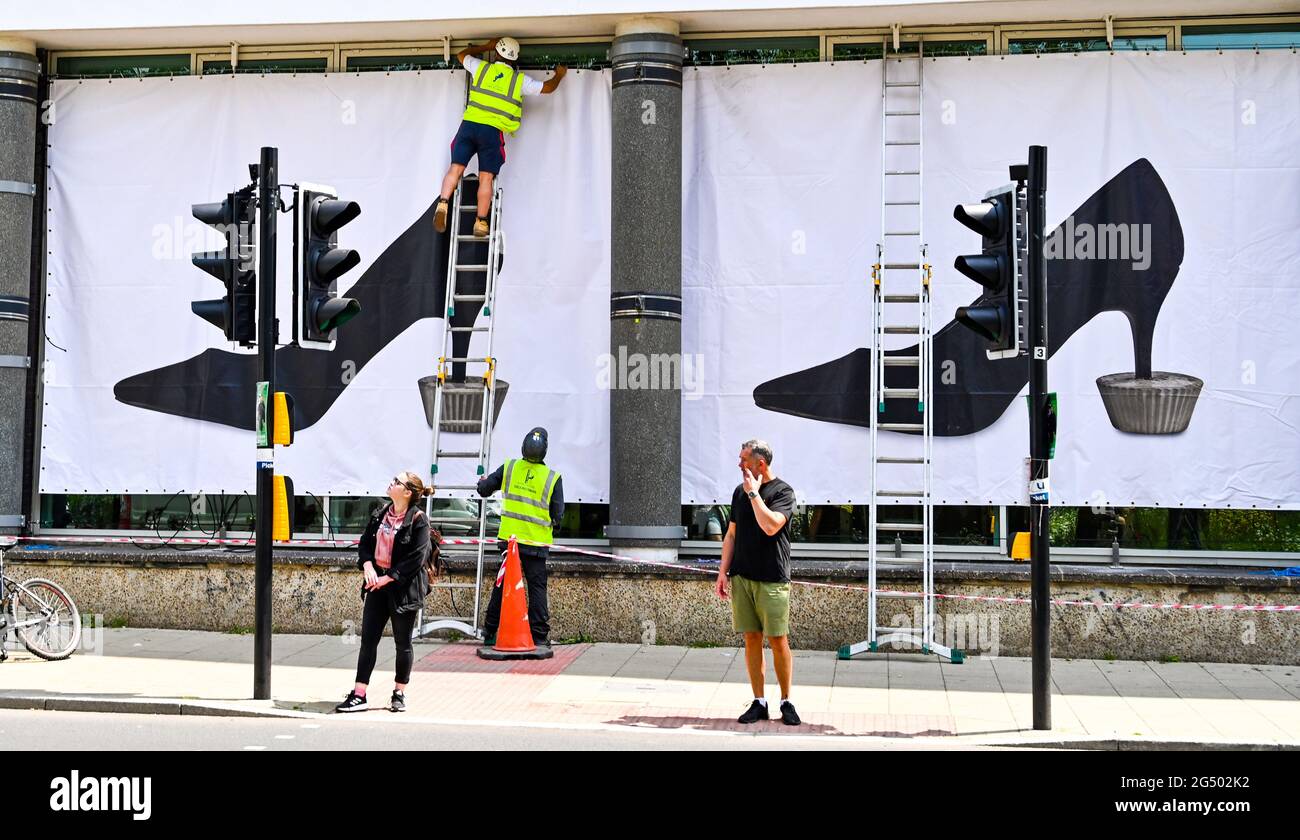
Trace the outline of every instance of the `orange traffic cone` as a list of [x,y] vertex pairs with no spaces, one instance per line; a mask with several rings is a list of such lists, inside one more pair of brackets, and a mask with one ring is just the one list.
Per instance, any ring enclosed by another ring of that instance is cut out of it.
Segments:
[[538,648],[534,643],[528,617],[527,593],[516,538],[510,537],[506,560],[497,578],[497,585],[502,587],[500,622],[493,647],[480,647],[477,652],[482,659],[542,659],[549,658],[554,654],[549,647]]

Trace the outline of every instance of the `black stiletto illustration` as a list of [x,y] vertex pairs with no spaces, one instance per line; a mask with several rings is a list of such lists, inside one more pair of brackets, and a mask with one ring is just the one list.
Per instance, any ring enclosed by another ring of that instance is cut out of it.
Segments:
[[[1049,356],[1059,350],[1071,336],[1102,311],[1122,311],[1130,322],[1136,372],[1105,376],[1097,381],[1113,424],[1118,430],[1145,434],[1176,433],[1185,429],[1202,382],[1194,377],[1151,370],[1152,339],[1159,310],[1176,277],[1184,255],[1183,234],[1174,203],[1158,174],[1146,159],[1137,159],[1092,195],[1049,238],[1059,248],[1048,251],[1047,275]],[[1010,360],[988,360],[982,338],[953,320],[933,336],[934,433],[939,436],[960,436],[978,432],[997,420],[1028,382],[1028,365]],[[834,423],[869,427],[875,417],[886,423],[917,423],[916,400],[890,400],[879,414],[869,400],[871,352],[863,347],[841,358],[762,383],[753,391],[756,405],[767,410]],[[1094,248],[1079,253],[1065,238],[1090,229],[1094,235],[1117,237],[1121,225],[1131,246],[1118,256]],[[884,366],[885,386],[893,388],[917,388],[916,367]],[[1136,231],[1143,239],[1144,253],[1139,261],[1127,236]],[[885,352],[887,356],[916,356],[916,345]]]
[[[449,234],[436,234],[432,222],[434,203],[382,253],[346,293],[361,304],[361,312],[338,333],[333,351],[307,350],[292,345],[276,351],[276,386],[293,394],[298,429],[306,429],[321,419],[356,375],[391,341],[422,319],[446,317],[446,269],[450,244]],[[257,355],[210,348],[188,360],[128,377],[115,385],[114,395],[120,402],[145,409],[247,429],[254,429],[254,384],[257,379]],[[472,326],[481,308],[462,304],[454,310],[453,325]],[[454,346],[457,356],[466,356],[471,333],[456,333]],[[485,277],[460,278],[466,294],[482,288]],[[463,364],[454,374],[464,378]],[[420,399],[417,390],[412,388],[412,400]]]

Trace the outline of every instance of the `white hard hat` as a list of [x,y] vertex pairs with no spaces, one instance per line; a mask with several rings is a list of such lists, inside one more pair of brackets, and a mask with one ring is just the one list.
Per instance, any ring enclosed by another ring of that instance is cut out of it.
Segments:
[[497,42],[495,49],[498,54],[503,58],[511,61],[518,60],[520,52],[520,45],[516,39],[509,37],[502,37]]

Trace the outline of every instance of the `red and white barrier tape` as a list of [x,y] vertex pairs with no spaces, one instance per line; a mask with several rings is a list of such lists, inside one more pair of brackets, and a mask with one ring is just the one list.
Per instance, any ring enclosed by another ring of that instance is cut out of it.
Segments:
[[[1185,610],[1253,612],[1300,612],[1300,605],[1194,604],[1177,603],[1161,604],[1138,602],[1115,602],[1051,599],[1050,604],[1061,606],[1131,609]],[[249,547],[254,544],[250,539],[123,537],[58,537],[44,538],[53,542],[101,544],[112,543],[173,545],[230,545]],[[573,547],[550,545],[552,551],[576,554],[704,574],[715,575],[715,570],[698,566],[643,559]],[[935,599],[1030,605],[1032,599],[1020,597],[930,593]],[[293,540],[276,542],[276,546],[293,546],[347,548],[358,546],[358,540]],[[863,592],[871,592],[868,586],[792,580],[793,585]],[[928,593],[916,591],[876,589],[878,595],[891,597],[922,598]],[[13,546],[17,541],[42,542],[43,537],[0,537],[0,547]],[[444,538],[442,545],[478,545],[479,538]],[[481,541],[487,546],[500,542],[494,538],[487,538]]]

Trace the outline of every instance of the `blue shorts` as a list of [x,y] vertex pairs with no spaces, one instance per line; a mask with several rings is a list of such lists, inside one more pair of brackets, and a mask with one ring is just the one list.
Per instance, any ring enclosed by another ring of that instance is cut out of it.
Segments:
[[479,171],[495,175],[499,172],[505,161],[505,147],[504,134],[501,130],[489,125],[463,120],[451,144],[452,164],[467,165],[472,157],[477,153]]

